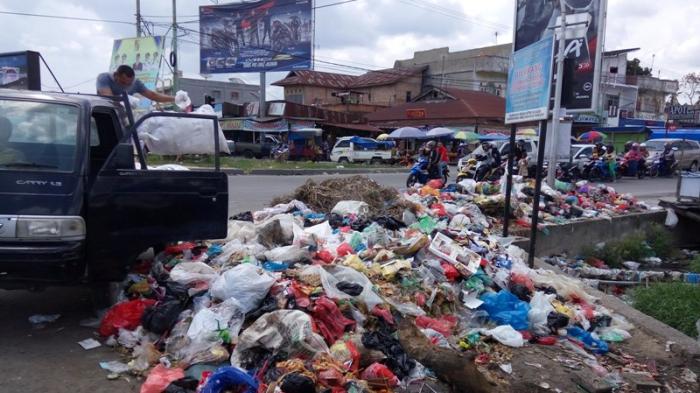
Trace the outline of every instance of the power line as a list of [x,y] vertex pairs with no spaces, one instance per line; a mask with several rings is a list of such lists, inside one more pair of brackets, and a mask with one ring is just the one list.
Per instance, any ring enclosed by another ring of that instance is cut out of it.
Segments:
[[437,3],[432,2],[425,0],[408,0],[414,2],[419,2],[423,3],[427,6],[447,12],[451,14],[459,14],[466,18],[466,19],[470,19],[481,23],[485,26],[489,27],[507,29],[511,29],[510,25],[489,21],[485,19],[478,18],[470,16],[466,14],[462,11],[438,5]]
[[26,13],[18,12],[0,11],[0,14],[35,17],[55,19],[86,21],[106,23],[113,23],[120,24],[135,25],[135,22],[122,21],[116,20],[111,20],[88,18],[75,17],[40,14]]
[[[319,9],[331,7],[359,1],[360,0],[346,0],[312,7],[312,9]],[[142,15],[142,17],[149,18],[172,18],[172,15]],[[199,18],[200,15],[178,15],[177,18]],[[193,21],[181,22],[177,23],[190,23],[199,22],[199,20],[191,20]],[[294,2],[294,0],[290,0],[290,4]]]
[[510,29],[510,26],[506,27],[503,25],[497,26],[488,22],[483,22],[469,17],[463,13],[455,10],[447,11],[442,10],[439,6],[435,8],[431,3],[431,5],[413,2],[409,0],[397,0],[400,2],[414,7],[432,12],[448,17],[458,20],[465,21],[479,25],[491,29]]

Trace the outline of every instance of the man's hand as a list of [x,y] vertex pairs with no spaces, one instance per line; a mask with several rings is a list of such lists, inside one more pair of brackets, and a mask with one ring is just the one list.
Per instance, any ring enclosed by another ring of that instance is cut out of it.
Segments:
[[175,97],[162,94],[155,92],[151,90],[146,90],[141,94],[145,97],[153,101],[160,102],[173,102],[175,101]]

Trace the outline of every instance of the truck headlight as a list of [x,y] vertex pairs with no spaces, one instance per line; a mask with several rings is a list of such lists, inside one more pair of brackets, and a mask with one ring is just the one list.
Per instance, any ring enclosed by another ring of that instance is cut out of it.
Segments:
[[84,221],[82,217],[55,217],[45,216],[41,217],[37,216],[20,216],[17,221],[16,236],[21,239],[42,240],[81,240],[85,239],[86,230]]

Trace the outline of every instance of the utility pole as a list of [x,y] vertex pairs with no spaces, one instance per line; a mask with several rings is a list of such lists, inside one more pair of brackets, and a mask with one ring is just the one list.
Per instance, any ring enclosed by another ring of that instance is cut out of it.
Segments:
[[140,0],[136,0],[136,27],[137,37],[141,37],[142,35],[141,15],[140,8]]
[[178,81],[179,77],[178,64],[179,61],[178,56],[178,52],[177,39],[178,33],[177,29],[176,6],[176,0],[172,0],[172,26],[173,34],[172,47],[173,55],[171,55],[171,59],[173,70],[173,96],[178,90],[179,85]]
[[262,118],[266,116],[266,112],[265,108],[266,104],[266,72],[260,72],[260,92],[259,99],[258,118]]
[[548,164],[547,183],[550,187],[554,188],[556,176],[558,143],[558,136],[560,124],[563,83],[564,66],[566,41],[566,5],[564,0],[560,0],[561,16],[561,25],[559,31],[559,39],[557,59],[557,69],[555,90],[553,114],[552,123],[550,151],[549,150]]

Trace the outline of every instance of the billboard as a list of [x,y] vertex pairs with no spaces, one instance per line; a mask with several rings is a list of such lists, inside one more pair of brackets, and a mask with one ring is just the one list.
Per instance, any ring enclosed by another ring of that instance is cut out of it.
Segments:
[[[582,112],[595,111],[598,99],[603,40],[604,36],[607,0],[562,0],[566,6],[567,16],[567,25],[562,103],[562,107],[571,112]],[[514,51],[518,51],[543,39],[554,36],[556,27],[561,25],[560,0],[516,0]],[[554,54],[558,52],[558,40],[555,40]]]
[[[113,46],[110,67],[110,72],[114,72],[120,65],[126,65],[130,66],[134,69],[137,79],[141,80],[148,89],[155,90],[161,63],[162,56],[164,48],[164,37],[160,36],[148,36],[150,37],[127,38],[115,40]],[[142,109],[150,107],[150,100],[143,98],[139,105]]]
[[549,114],[550,90],[552,77],[553,37],[548,37],[521,49],[513,54],[509,68],[506,92],[506,111],[505,124],[542,120],[546,120]]
[[312,0],[260,0],[251,2],[206,6],[200,6],[200,74],[251,72],[284,71],[310,69],[312,65],[313,37],[314,25],[312,7]]
[[23,52],[16,52],[0,54],[0,88],[6,88],[28,90],[41,90],[39,52],[25,51]]

